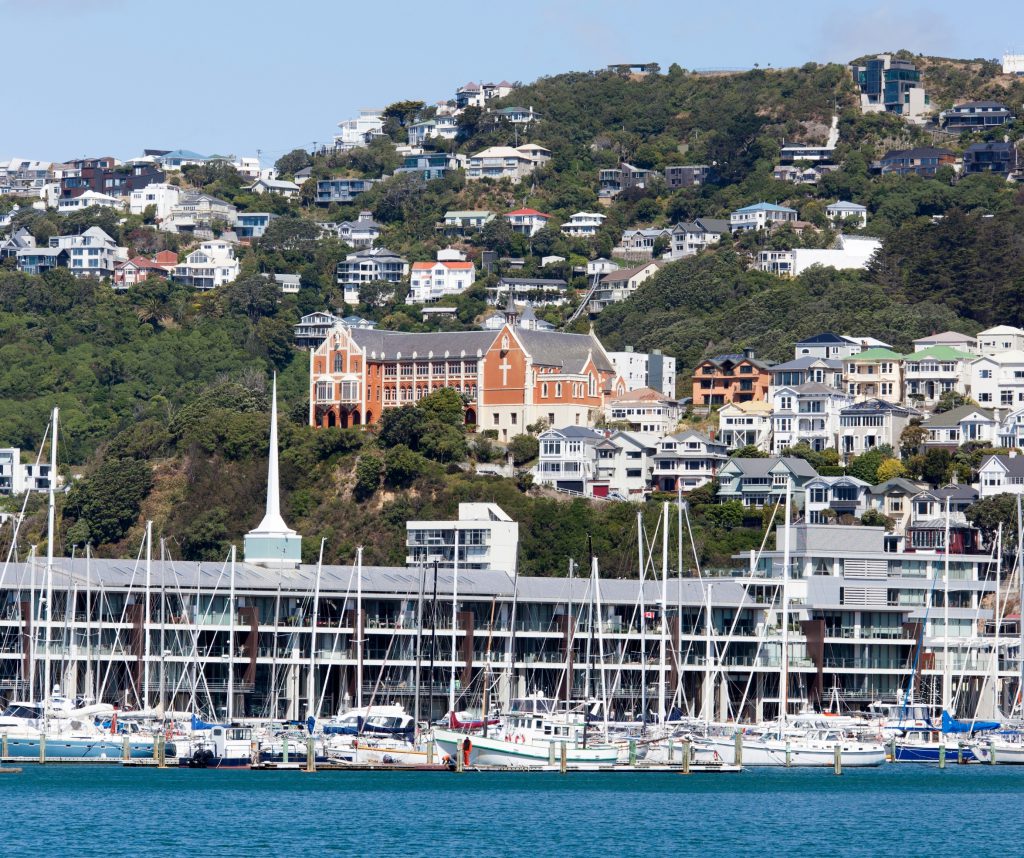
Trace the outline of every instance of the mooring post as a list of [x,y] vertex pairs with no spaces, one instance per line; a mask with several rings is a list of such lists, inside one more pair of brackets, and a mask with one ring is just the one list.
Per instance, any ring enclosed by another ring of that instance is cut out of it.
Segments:
[[996,762],[996,757],[995,742],[994,738],[990,737],[989,742],[989,764],[993,766]]
[[791,744],[789,740],[787,740],[785,746],[785,767],[791,767]]
[[734,742],[734,764],[740,766],[743,764],[743,732],[739,730],[735,733]]
[[637,756],[636,739],[629,739],[629,755],[628,760],[631,767],[636,765],[637,761]]
[[842,775],[842,752],[840,744],[836,743],[834,750],[834,775]]
[[682,753],[682,773],[688,775],[690,774],[691,755],[691,740],[688,738],[683,740]]
[[122,738],[122,759],[127,761],[130,757],[129,737],[126,733]]
[[46,760],[46,734],[40,734],[39,741],[39,764],[45,764]]
[[289,755],[288,738],[286,734],[282,738],[282,764],[287,764],[289,761]]
[[945,744],[940,744],[938,749],[939,757],[939,768],[944,770],[946,762],[946,748]]
[[560,744],[560,772],[564,775],[567,771],[567,743],[563,740]]
[[316,769],[315,756],[315,741],[313,736],[308,736],[306,742],[306,766],[305,771],[308,773],[315,773]]

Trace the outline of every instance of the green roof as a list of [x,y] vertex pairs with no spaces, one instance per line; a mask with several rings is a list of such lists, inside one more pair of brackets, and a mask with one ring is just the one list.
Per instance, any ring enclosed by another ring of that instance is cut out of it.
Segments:
[[900,360],[904,358],[903,355],[890,349],[879,347],[863,350],[865,351],[850,356],[845,360],[854,361],[859,361],[863,360],[867,361],[876,360]]
[[920,361],[929,358],[945,361],[973,360],[976,356],[948,346],[936,345],[917,352],[912,353],[905,356],[904,360],[911,361]]
[[494,216],[493,212],[486,210],[450,210],[445,213],[445,218],[462,218]]

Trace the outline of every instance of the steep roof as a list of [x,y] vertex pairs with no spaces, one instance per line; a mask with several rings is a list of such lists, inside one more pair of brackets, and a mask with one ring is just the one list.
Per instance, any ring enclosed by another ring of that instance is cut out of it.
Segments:
[[916,409],[889,402],[876,398],[872,398],[852,405],[843,409],[840,413],[844,415],[871,412],[889,412],[901,416],[916,416],[921,413]]
[[594,363],[599,371],[614,372],[614,367],[599,342],[588,334],[575,334],[517,328],[514,333],[532,357],[535,364],[560,367],[567,373],[574,374],[582,372],[588,357],[592,357]]
[[653,402],[670,401],[670,398],[660,391],[647,387],[645,387],[625,392],[622,396],[616,398],[613,403],[640,402]]
[[976,342],[976,338],[971,336],[954,331],[947,331],[912,340],[915,344],[926,342],[937,344]]
[[851,341],[846,337],[828,331],[800,340],[795,344],[800,345],[821,345],[825,344],[848,345]]
[[922,424],[926,428],[945,428],[958,426],[961,421],[973,414],[979,414],[989,420],[994,420],[993,411],[969,404],[960,406],[945,412],[933,415]]
[[531,216],[551,219],[552,215],[540,212],[531,208],[521,208],[513,211],[506,212],[505,216],[517,215],[526,216]]
[[943,345],[934,345],[920,351],[908,354],[902,358],[906,361],[916,362],[930,358],[942,361],[974,360],[974,355]]
[[788,362],[777,364],[771,367],[772,372],[792,370],[804,370],[821,363],[826,369],[843,370],[843,363],[841,360],[820,358],[812,355],[806,355]]
[[848,211],[865,212],[868,210],[865,206],[851,202],[842,200],[839,200],[827,206],[826,207],[826,211],[830,209]]
[[811,478],[817,476],[816,470],[804,459],[797,457],[770,457],[766,458],[732,458],[724,465],[735,464],[744,476],[751,477],[768,477],[778,464],[783,464],[796,476]]
[[756,211],[777,212],[796,213],[795,209],[765,202],[760,202],[736,210],[736,212],[752,212]]
[[871,487],[869,493],[877,495],[886,494],[893,491],[901,491],[906,494],[911,495],[917,494],[922,490],[922,486],[904,478],[897,477]]
[[1013,456],[1003,455],[992,455],[986,459],[981,468],[984,468],[994,460],[1004,467],[1009,476],[1014,477],[1024,477],[1024,456],[1018,455]]
[[734,365],[742,362],[746,362],[765,371],[774,366],[773,362],[752,357],[748,358],[742,353],[725,354],[703,359],[698,365],[706,363],[710,363],[720,367],[727,363]]
[[473,331],[412,333],[361,328],[350,328],[350,334],[357,345],[368,352],[376,353],[378,357],[396,357],[399,353],[404,357],[411,357],[414,353],[421,357],[432,353],[436,356],[465,354],[471,356],[484,353],[495,340],[495,331]]

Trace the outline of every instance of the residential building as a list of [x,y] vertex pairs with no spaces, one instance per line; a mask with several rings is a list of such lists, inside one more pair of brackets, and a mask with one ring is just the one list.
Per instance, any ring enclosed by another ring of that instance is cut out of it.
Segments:
[[264,212],[238,212],[234,231],[239,241],[250,241],[261,238],[272,220],[279,216],[275,214]]
[[643,500],[649,493],[658,440],[657,436],[638,432],[616,431],[598,443],[594,449],[597,458],[592,491],[593,495],[632,500]]
[[793,165],[799,162],[808,162],[814,165],[830,165],[834,158],[835,144],[809,144],[784,141],[780,148],[780,164],[785,165]]
[[450,210],[445,212],[443,222],[437,226],[446,236],[465,236],[477,232],[495,218],[495,213],[485,210]]
[[1016,408],[1005,415],[1002,419],[997,430],[995,446],[1006,448],[1024,448],[1024,408]]
[[774,168],[773,176],[777,181],[800,185],[816,185],[826,175],[839,169],[836,165],[817,164],[813,165],[801,165],[783,164]]
[[382,111],[375,109],[362,109],[357,117],[347,120],[343,120],[338,123],[340,133],[334,136],[334,149],[338,151],[348,151],[352,149],[364,147],[370,143],[373,139],[384,136],[383,126],[384,122]]
[[440,261],[432,262],[416,262],[411,265],[409,304],[425,304],[434,302],[443,297],[462,293],[475,282],[475,268],[472,262],[462,260]]
[[[48,491],[50,487],[50,463],[31,464],[22,464],[21,459],[21,452],[19,448],[0,448],[0,496],[20,495],[27,491]],[[63,485],[63,479],[58,476],[56,487]]]
[[514,232],[531,237],[541,230],[546,227],[552,216],[530,208],[521,208],[504,214],[504,218],[509,221]]
[[1003,54],[1002,63],[1002,73],[1006,75],[1012,75],[1017,76],[1024,75],[1024,54],[1007,52]]
[[909,175],[913,174],[928,177],[934,177],[938,169],[944,166],[955,167],[957,158],[954,153],[947,149],[934,147],[919,147],[910,149],[890,150],[879,161],[876,168],[882,175]]
[[476,180],[485,178],[496,179],[507,178],[513,183],[517,183],[527,176],[532,174],[536,168],[550,159],[550,151],[535,145],[512,147],[491,147],[473,155],[467,160],[466,175],[467,180]]
[[900,437],[903,431],[912,421],[922,416],[918,410],[879,398],[875,398],[856,402],[840,410],[838,451],[845,462],[877,447],[888,445],[895,451],[899,451]]
[[899,536],[903,536],[912,518],[912,499],[925,489],[924,483],[917,483],[904,478],[895,478],[870,488],[867,501],[870,508],[891,518],[894,523],[894,533]]
[[979,499],[979,491],[971,486],[963,485],[951,485],[936,489],[923,490],[913,497],[911,503],[911,520],[907,526],[906,551],[936,550],[940,551],[945,547],[947,529],[949,533],[949,551],[951,555],[978,552],[981,547],[980,533],[966,520],[965,510]]
[[262,273],[260,276],[275,283],[280,288],[282,295],[294,295],[299,293],[301,288],[301,276],[297,274],[277,272],[275,273]]
[[865,206],[847,201],[840,200],[827,206],[825,210],[826,216],[833,225],[841,226],[848,223],[852,223],[859,227],[866,226],[868,218],[868,211]]
[[48,247],[32,247],[20,249],[15,252],[17,271],[28,274],[42,274],[49,270],[59,267],[67,267],[68,261],[68,252],[63,248],[46,246]]
[[655,254],[655,246],[660,240],[664,242],[666,247],[670,246],[672,235],[672,230],[665,228],[639,228],[623,230],[619,245],[614,248],[613,252],[615,256],[637,261],[651,259]]
[[[162,169],[169,171],[180,171],[184,166],[197,165],[202,165],[208,162],[209,158],[191,150],[180,149],[176,150],[154,152],[154,161],[159,164]],[[147,150],[152,152],[155,150]]]
[[1024,407],[1024,351],[1017,349],[989,354],[984,354],[971,362],[969,388],[972,398],[986,408],[1013,409]]
[[429,139],[454,140],[458,134],[459,124],[457,115],[436,115],[428,119],[411,124],[407,128],[409,146],[420,147]]
[[537,484],[553,487],[561,491],[587,496],[594,496],[594,482],[597,475],[597,446],[606,440],[604,433],[584,426],[570,425],[560,429],[552,428],[540,433],[538,462],[532,473]]
[[274,194],[289,199],[297,198],[300,191],[299,185],[291,181],[279,179],[271,179],[260,177],[248,189],[249,192],[255,194]]
[[173,205],[168,216],[161,224],[161,229],[173,232],[184,232],[209,231],[216,227],[229,230],[235,226],[238,212],[235,206],[225,201],[204,193],[186,193],[179,200],[177,204]]
[[772,362],[757,359],[753,349],[746,349],[741,353],[724,354],[702,360],[695,368],[693,377],[692,400],[695,407],[714,407],[736,402],[765,401],[768,397]]
[[1003,352],[1018,351],[1024,351],[1024,330],[1017,327],[1006,325],[1000,325],[979,332],[975,341],[977,353],[981,355],[995,355]]
[[755,265],[758,270],[781,276],[797,276],[815,266],[830,267],[839,270],[861,270],[866,269],[871,259],[881,248],[881,241],[872,238],[857,236],[847,236],[842,234],[837,237],[833,247],[828,249],[800,248],[789,250],[767,250],[758,252]]
[[600,169],[599,174],[599,197],[607,199],[613,197],[626,190],[646,188],[654,177],[661,175],[655,171],[635,166],[622,161],[617,168]]
[[626,346],[624,351],[610,352],[608,354],[614,365],[617,376],[623,380],[626,391],[633,391],[645,388],[651,388],[660,392],[665,398],[676,399],[676,358],[663,354],[661,350],[655,349],[649,353],[637,352],[630,346]]
[[804,443],[816,451],[839,447],[840,413],[854,403],[851,397],[840,389],[816,382],[772,388],[772,421],[773,451],[777,454],[789,447]]
[[691,222],[680,222],[671,229],[670,240],[669,258],[673,260],[694,255],[700,251],[718,244],[722,236],[730,233],[730,224],[726,220],[707,218],[698,218]]
[[737,500],[747,507],[772,506],[785,498],[787,482],[791,489],[793,506],[798,509],[804,509],[804,485],[819,475],[806,460],[795,457],[742,458],[734,457],[722,464],[718,471],[719,490],[718,497],[723,502]]
[[324,341],[332,329],[342,320],[336,315],[326,311],[318,311],[302,317],[299,323],[294,326],[294,334],[295,342],[298,347],[308,347],[314,349]]
[[168,217],[175,206],[180,202],[182,195],[180,187],[167,183],[153,183],[141,188],[132,190],[129,195],[129,213],[135,215],[142,215],[151,205],[154,209],[157,223],[161,222]]
[[372,247],[381,234],[382,226],[373,220],[372,211],[361,211],[356,221],[344,221],[334,224],[321,224],[322,228],[329,229],[330,233],[346,244],[357,249],[363,249]]
[[772,407],[769,402],[754,400],[745,402],[733,402],[723,405],[718,411],[719,424],[718,439],[731,452],[746,446],[754,446],[766,453],[770,451],[772,423],[771,416]]
[[497,570],[514,574],[518,564],[518,523],[514,521],[497,504],[489,503],[460,502],[457,521],[439,521],[409,520],[406,525],[406,563],[409,568],[431,566],[436,563],[439,570],[471,573],[482,570]]
[[513,84],[503,80],[499,83],[484,83],[478,84],[472,81],[456,90],[456,107],[460,110],[468,106],[484,107],[488,101],[507,97],[513,91]]
[[940,121],[946,129],[951,131],[964,130],[971,131],[982,130],[1003,125],[1014,120],[1014,116],[1006,105],[995,101],[969,101],[957,105],[939,114]]
[[114,196],[89,190],[87,190],[75,196],[64,197],[59,199],[57,207],[59,213],[64,214],[90,207],[110,208],[120,210],[126,208],[124,199],[119,196]]
[[642,388],[617,395],[605,406],[605,415],[608,420],[615,423],[627,423],[629,431],[647,433],[662,436],[674,430],[680,418],[678,402],[673,398],[667,398],[661,391],[650,388]]
[[591,280],[595,278],[599,279],[602,275],[616,271],[620,266],[614,261],[601,257],[587,262],[586,269],[586,277]]
[[597,234],[607,216],[601,213],[577,212],[570,216],[569,220],[561,226],[561,231],[572,236],[589,238]]
[[1024,495],[1024,457],[1015,451],[1008,455],[991,455],[982,464],[979,469],[979,479],[980,495],[982,499],[1004,493]]
[[[118,246],[114,240],[98,226],[87,228],[81,235],[54,236],[49,239],[50,249],[63,251],[66,255],[59,264],[66,267],[77,277],[113,278],[118,264],[128,260],[127,248]],[[19,263],[22,256],[19,251]]]
[[707,183],[712,175],[712,168],[707,165],[679,165],[675,166],[666,166],[664,172],[665,182],[668,189],[673,190],[690,187],[698,187]]
[[1007,177],[1018,171],[1018,154],[1015,144],[1011,142],[991,141],[971,144],[964,152],[962,171],[964,175],[979,173],[994,173]]
[[510,106],[488,111],[488,112],[515,125],[525,125],[538,120],[542,117],[530,107]]
[[112,284],[115,289],[128,289],[146,280],[151,276],[166,277],[169,273],[166,266],[155,260],[141,256],[137,256],[116,265]]
[[152,163],[137,163],[130,166],[120,165],[111,157],[81,159],[67,163],[65,174],[59,179],[61,201],[81,195],[89,191],[118,198],[130,195],[133,191],[142,189],[151,184],[164,182],[165,173]]
[[921,425],[928,433],[925,442],[925,448],[943,448],[952,451],[966,443],[973,442],[994,443],[1000,424],[993,411],[968,404],[945,412],[930,415]]
[[871,486],[863,480],[850,476],[817,476],[805,483],[804,490],[806,503],[805,510],[805,521],[809,524],[825,524],[835,517],[844,523],[850,523],[849,518],[859,519],[870,507],[869,494]]
[[668,492],[691,491],[714,480],[720,467],[728,458],[726,446],[693,429],[662,438],[658,444],[652,477],[652,485],[658,490]]
[[946,346],[970,354],[976,354],[978,347],[977,338],[953,331],[947,331],[915,339],[913,343],[915,352],[925,350],[934,346]]
[[871,348],[843,358],[845,390],[859,403],[865,400],[880,399],[889,403],[898,403],[903,400],[902,377],[903,355],[886,348]]
[[370,189],[377,180],[361,178],[332,178],[317,181],[315,203],[321,206],[326,206],[332,203],[347,204],[352,202],[362,193]]
[[795,344],[794,354],[796,358],[806,357],[810,356],[825,359],[842,359],[848,356],[856,354],[868,348],[884,348],[891,349],[890,345],[871,337],[840,335],[830,332],[823,333],[804,339]]
[[499,306],[510,301],[521,303],[529,302],[534,306],[561,306],[568,301],[567,291],[568,285],[565,280],[558,278],[519,278],[501,277],[495,287],[488,289],[488,299],[491,304]]
[[779,224],[796,221],[798,217],[797,211],[791,208],[765,202],[761,202],[736,210],[730,214],[730,229],[735,233],[769,228]]
[[641,284],[657,273],[662,263],[652,261],[632,268],[618,269],[602,276],[597,286],[593,291],[588,306],[588,312],[592,314],[600,313],[603,309],[611,304],[623,301],[630,297]]
[[198,249],[188,254],[183,262],[173,268],[173,280],[196,289],[206,291],[231,282],[238,276],[240,267],[230,243],[222,240],[215,240],[202,243]]
[[904,388],[905,401],[914,406],[929,409],[933,408],[944,393],[954,390],[966,396],[970,379],[970,365],[974,356],[950,347],[941,345],[929,347],[905,356],[903,360]]
[[811,383],[821,384],[834,388],[843,389],[843,361],[833,358],[828,359],[807,355],[784,363],[771,365],[768,369],[771,376],[771,381],[768,398],[773,399],[773,389],[785,386],[796,386]]
[[9,257],[16,257],[18,252],[27,249],[33,249],[37,246],[34,236],[24,227],[20,227],[13,231],[11,235],[5,238],[0,238],[0,260]]
[[442,178],[450,172],[456,170],[465,169],[467,161],[466,156],[444,152],[423,152],[405,156],[403,165],[395,170],[395,173],[416,173],[426,181]]
[[344,261],[337,263],[337,283],[344,288],[344,297],[346,304],[354,305],[359,303],[359,288],[364,284],[381,281],[397,284],[410,274],[408,261],[389,249],[381,247],[374,247],[361,250],[348,255]]
[[320,426],[375,424],[384,409],[413,403],[435,390],[449,386],[464,395],[467,423],[483,429],[495,429],[504,441],[543,419],[550,425],[588,426],[597,421],[612,390],[615,369],[596,336],[532,330],[507,323],[501,330],[414,333],[360,329],[338,324],[311,355],[310,424]]
[[0,194],[4,194],[24,197],[40,197],[46,184],[50,180],[51,162],[19,158],[13,158],[8,161],[0,163]]
[[895,58],[890,54],[879,54],[875,58],[867,60],[864,65],[852,67],[854,78],[860,89],[861,108],[863,113],[882,112],[894,113],[914,123],[922,124],[931,112],[930,100],[921,84],[921,73],[912,62]]

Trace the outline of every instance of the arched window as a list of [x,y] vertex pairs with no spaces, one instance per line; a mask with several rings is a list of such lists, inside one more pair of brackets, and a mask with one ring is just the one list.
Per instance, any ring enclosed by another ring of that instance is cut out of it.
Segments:
[[334,354],[334,372],[337,373],[343,372],[343,357],[342,353],[338,352]]

